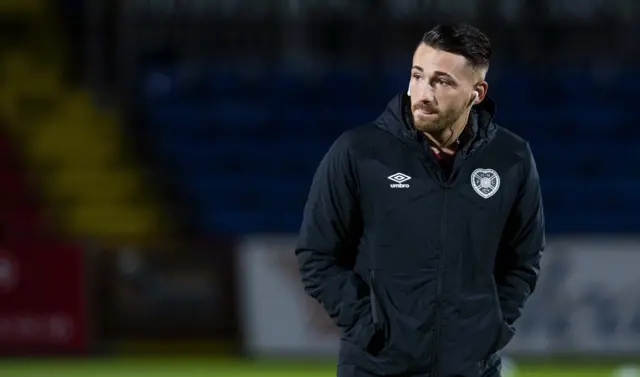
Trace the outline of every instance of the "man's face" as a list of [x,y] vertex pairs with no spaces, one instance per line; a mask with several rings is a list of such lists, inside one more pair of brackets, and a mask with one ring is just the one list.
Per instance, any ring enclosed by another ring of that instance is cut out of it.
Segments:
[[[440,132],[450,127],[457,120],[468,111],[473,100],[473,92],[478,79],[483,80],[467,61],[465,57],[433,48],[421,43],[414,53],[413,62],[411,73],[410,89],[411,109],[415,126],[418,131],[431,133]],[[484,92],[480,96],[484,98]]]

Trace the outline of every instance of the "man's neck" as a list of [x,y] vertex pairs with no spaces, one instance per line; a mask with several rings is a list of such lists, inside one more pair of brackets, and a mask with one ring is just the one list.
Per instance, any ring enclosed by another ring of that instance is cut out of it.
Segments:
[[462,116],[451,126],[439,132],[433,133],[423,133],[430,140],[431,148],[436,151],[452,155],[455,154],[456,149],[455,147],[461,134],[464,130],[468,121],[468,113],[466,116]]

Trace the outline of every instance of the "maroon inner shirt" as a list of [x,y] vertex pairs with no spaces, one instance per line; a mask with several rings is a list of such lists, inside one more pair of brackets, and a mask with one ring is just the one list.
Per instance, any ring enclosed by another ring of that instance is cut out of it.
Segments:
[[[436,158],[438,159],[442,168],[448,176],[451,172],[452,167],[455,154],[451,155],[437,151],[438,150],[431,149]],[[452,150],[456,151],[458,145],[454,145],[450,147]]]

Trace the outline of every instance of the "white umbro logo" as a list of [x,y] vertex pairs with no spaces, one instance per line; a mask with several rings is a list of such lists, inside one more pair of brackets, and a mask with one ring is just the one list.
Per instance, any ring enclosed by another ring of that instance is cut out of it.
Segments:
[[396,183],[390,185],[391,188],[408,188],[411,186],[408,184],[403,183],[411,179],[411,177],[401,173],[396,173],[386,178]]

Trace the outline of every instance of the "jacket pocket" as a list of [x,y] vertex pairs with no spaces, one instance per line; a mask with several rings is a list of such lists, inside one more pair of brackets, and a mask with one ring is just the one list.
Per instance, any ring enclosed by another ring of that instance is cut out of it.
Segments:
[[501,314],[501,310],[498,304],[498,309],[500,312],[499,318],[500,318],[497,334],[496,340],[493,346],[490,351],[490,354],[492,354],[502,350],[508,345],[515,334],[514,328],[506,323],[503,318]]
[[373,284],[375,284],[375,274],[372,270],[370,273],[369,296],[369,304],[356,321],[353,326],[348,327],[343,330],[343,339],[357,346],[361,350],[375,356],[382,351],[386,344],[385,339],[383,326],[378,313],[377,305],[377,300]]
[[505,322],[501,323],[500,331],[497,333],[499,334],[493,347],[490,353],[493,354],[502,350],[508,345],[515,334],[514,329]]
[[[482,361],[495,352],[496,345],[500,342],[502,323],[496,299],[490,290],[480,293],[463,293],[455,300],[456,316],[451,318],[448,328],[448,336],[452,338],[451,344],[456,344],[456,361],[473,360]],[[452,348],[445,351],[453,351]]]
[[357,321],[354,325],[344,329],[342,334],[342,338],[348,342],[353,344],[363,351],[367,349],[376,332],[375,328],[371,320],[371,315],[365,315]]
[[511,328],[503,319],[497,292],[493,293],[488,293],[465,297],[460,304],[460,311],[457,323],[459,335],[459,341],[466,346],[462,348],[469,356],[487,358],[504,348],[510,341],[514,333]]
[[370,280],[369,289],[370,293],[371,309],[372,319],[375,326],[379,326],[379,321],[377,305],[377,300],[374,288],[375,280],[375,271],[371,270],[373,271],[370,271]]
[[498,334],[495,343],[492,348],[491,351],[492,354],[502,350],[507,346],[515,334],[515,330],[512,326],[508,325],[503,316],[502,309],[500,303],[498,289],[494,279],[493,283],[494,293],[493,297],[496,310],[498,314],[499,321],[499,325]]
[[378,299],[374,288],[376,284],[376,275],[373,269],[370,273],[370,294],[371,312],[373,328],[373,334],[366,347],[366,351],[370,354],[376,356],[386,350],[388,343],[388,333],[386,325],[385,327],[384,317],[380,314]]
[[412,362],[429,359],[433,345],[433,330],[435,323],[435,307],[433,301],[435,294],[435,285],[436,279],[433,271],[424,270],[404,273],[389,273],[381,270],[374,273],[375,279],[372,286],[376,294],[376,314],[378,325],[384,335],[385,341],[383,352],[397,360],[404,360]]

